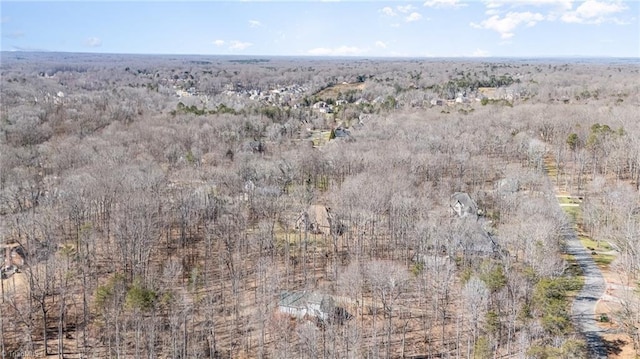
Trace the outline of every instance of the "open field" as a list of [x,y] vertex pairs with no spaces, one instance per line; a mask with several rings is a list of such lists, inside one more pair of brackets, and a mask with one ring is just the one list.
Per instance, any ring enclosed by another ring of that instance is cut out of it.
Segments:
[[337,100],[341,95],[345,95],[349,93],[360,93],[364,90],[366,85],[363,81],[358,83],[344,83],[336,84],[321,90],[315,94],[315,98],[316,97],[324,100],[329,99]]

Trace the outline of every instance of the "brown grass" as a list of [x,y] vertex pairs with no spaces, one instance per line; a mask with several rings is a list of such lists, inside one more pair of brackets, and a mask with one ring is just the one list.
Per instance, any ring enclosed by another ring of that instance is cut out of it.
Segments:
[[338,84],[324,89],[316,93],[315,96],[321,99],[327,99],[331,98],[336,99],[340,93],[345,93],[349,91],[362,91],[365,87],[365,83],[341,83],[343,84]]

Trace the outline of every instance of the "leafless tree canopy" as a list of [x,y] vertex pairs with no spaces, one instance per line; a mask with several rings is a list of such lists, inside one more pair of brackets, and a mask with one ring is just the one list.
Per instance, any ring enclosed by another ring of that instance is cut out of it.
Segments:
[[[557,206],[556,190],[580,195],[582,232],[612,245],[615,269],[635,284],[640,274],[640,69],[637,60],[525,60],[323,59],[107,55],[40,53],[2,53],[0,78],[0,243],[4,260],[0,312],[0,350],[3,358],[54,355],[67,358],[114,357],[202,358],[519,357],[582,357],[584,350],[567,314],[570,301],[553,290],[570,288],[576,274],[563,245],[572,220]],[[298,293],[325,298],[318,315],[291,316],[301,308],[283,308],[282,293]],[[616,317],[638,351],[638,300],[628,300]]]

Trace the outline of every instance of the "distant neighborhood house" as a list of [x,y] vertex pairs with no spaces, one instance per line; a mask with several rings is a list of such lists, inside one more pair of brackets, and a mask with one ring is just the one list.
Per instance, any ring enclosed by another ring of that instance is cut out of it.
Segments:
[[318,101],[312,105],[312,108],[317,110],[322,113],[333,113],[332,106],[328,104],[324,101]]

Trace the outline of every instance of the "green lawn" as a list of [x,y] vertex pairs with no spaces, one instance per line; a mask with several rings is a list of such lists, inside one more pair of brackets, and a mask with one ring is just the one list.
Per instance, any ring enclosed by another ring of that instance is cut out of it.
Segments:
[[611,263],[615,258],[615,255],[606,253],[613,249],[609,243],[605,241],[598,242],[591,238],[586,236],[579,236],[579,239],[584,247],[591,253],[594,260],[597,265],[601,268],[606,269]]
[[587,236],[579,236],[579,238],[581,242],[585,248],[592,248],[596,250],[605,251],[609,251],[614,249],[612,247],[608,242],[604,241],[599,241],[599,242]]
[[580,207],[576,206],[563,206],[562,209],[569,217],[576,226],[581,220],[582,219]]
[[[600,268],[605,269],[608,267],[615,258],[615,255],[604,253],[613,250],[613,249],[609,243],[605,241],[597,241],[587,236],[579,235],[579,239],[584,247],[591,253],[595,262]],[[578,226],[582,220],[582,214],[580,206],[562,206],[563,211],[567,214],[578,231]],[[559,204],[578,204],[581,202],[578,198],[561,196],[562,197],[557,197]],[[572,262],[567,259],[570,264]]]
[[605,269],[612,263],[615,258],[615,255],[609,254],[596,254],[598,255],[594,255],[594,262],[601,268]]
[[326,144],[330,139],[331,135],[331,131],[322,131],[316,130],[312,132],[312,139],[313,145],[317,147]]

